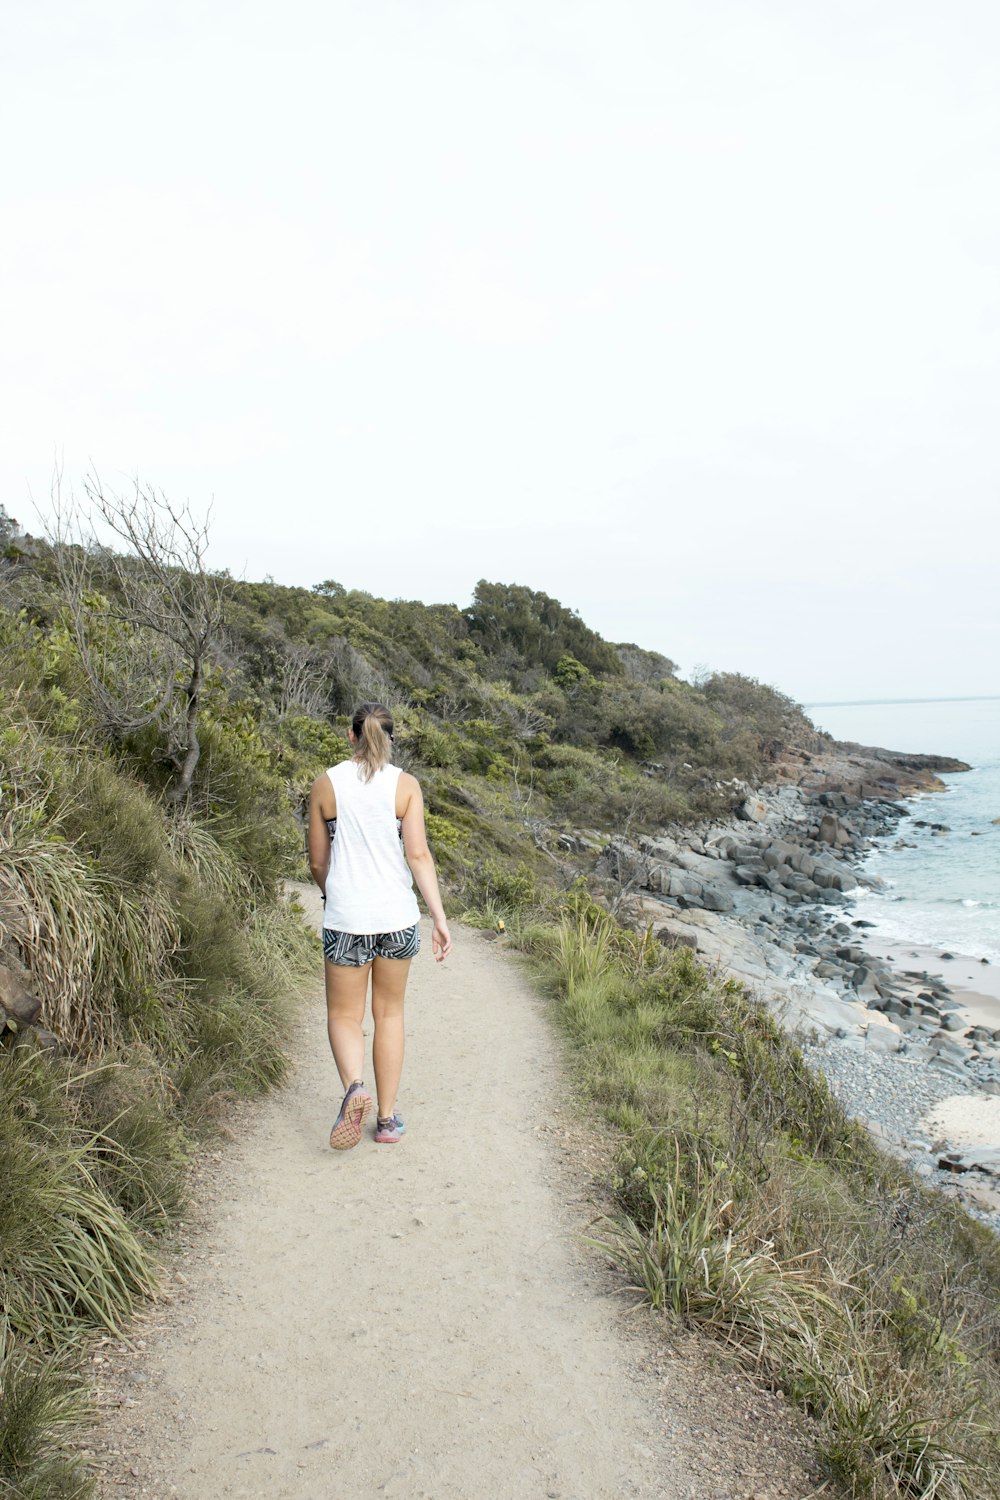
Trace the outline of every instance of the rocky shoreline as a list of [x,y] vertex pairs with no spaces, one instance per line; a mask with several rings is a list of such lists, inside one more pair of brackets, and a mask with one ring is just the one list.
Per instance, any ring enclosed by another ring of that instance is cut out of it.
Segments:
[[853,910],[861,892],[874,884],[862,867],[868,851],[899,833],[900,825],[928,806],[906,799],[942,786],[936,772],[968,769],[960,762],[840,745],[781,769],[779,784],[756,790],[741,787],[732,818],[669,836],[612,842],[603,850],[598,867],[619,885],[623,902],[667,945],[689,945],[706,962],[736,976],[774,1008],[802,1041],[807,1060],[824,1074],[849,1113],[866,1125],[877,1141],[1000,1233],[1000,1137],[975,1144],[950,1136],[930,1118],[943,1103],[958,1096],[990,1101],[1000,1128],[1000,998],[993,1014],[969,1014],[962,989],[948,983],[928,954],[896,963],[872,953],[868,923]]

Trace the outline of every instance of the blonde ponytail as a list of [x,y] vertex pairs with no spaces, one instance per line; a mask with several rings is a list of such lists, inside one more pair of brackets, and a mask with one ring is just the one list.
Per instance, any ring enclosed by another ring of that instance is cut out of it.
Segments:
[[364,703],[356,709],[352,718],[352,728],[356,739],[355,759],[361,767],[366,781],[370,781],[375,773],[391,762],[392,749],[393,719],[387,708],[380,703]]

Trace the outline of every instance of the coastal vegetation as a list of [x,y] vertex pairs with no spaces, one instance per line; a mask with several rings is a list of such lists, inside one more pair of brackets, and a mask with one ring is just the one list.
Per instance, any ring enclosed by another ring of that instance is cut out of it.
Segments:
[[328,579],[304,590],[209,571],[204,526],[148,489],[117,496],[93,484],[90,505],[124,552],[103,545],[68,507],[46,539],[32,539],[0,513],[0,904],[0,1470],[0,1494],[85,1497],[89,1482],[63,1441],[87,1406],[80,1360],[95,1333],[118,1331],[157,1284],[157,1241],[183,1211],[187,1162],[233,1096],[252,1096],[281,1082],[289,1004],[319,952],[302,928],[288,883],[303,876],[301,808],[311,778],[346,754],[347,715],[360,699],[383,698],[396,710],[398,756],[425,784],[430,836],[456,912],[487,929],[503,921],[548,990],[577,1058],[581,1086],[603,1111],[620,1147],[612,1185],[617,1209],[593,1236],[655,1308],[718,1339],[815,1417],[829,1471],[845,1493],[867,1498],[988,1495],[999,1457],[983,1417],[998,1398],[1000,1252],[984,1230],[923,1192],[849,1121],[771,1019],[738,988],[615,919],[616,887],[593,876],[594,852],[608,837],[724,813],[793,746],[810,752],[823,743],[799,707],[771,687],[725,672],[688,684],[659,652],[605,641],[562,603],[522,586],[480,581],[469,606],[383,600]]
[[815,1419],[819,1456],[836,1491],[855,1497],[983,1497],[997,1493],[1000,1447],[993,1417],[1000,1401],[1000,1244],[991,1232],[918,1183],[852,1122],[764,1007],[750,1000],[736,981],[708,973],[685,947],[669,950],[646,934],[624,929],[581,887],[550,907],[508,911],[505,924],[550,994],[575,1056],[580,1087],[621,1141],[611,1186],[616,1208],[594,1228],[593,1240],[623,1273],[628,1287],[671,1322],[701,1330]]

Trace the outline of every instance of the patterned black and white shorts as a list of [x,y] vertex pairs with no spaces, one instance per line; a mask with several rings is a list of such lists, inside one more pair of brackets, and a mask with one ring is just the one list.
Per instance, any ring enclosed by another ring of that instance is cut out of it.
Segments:
[[323,947],[326,960],[335,965],[362,967],[369,964],[377,957],[391,959],[409,959],[416,955],[420,946],[419,923],[410,927],[392,932],[372,934],[357,934],[323,928]]

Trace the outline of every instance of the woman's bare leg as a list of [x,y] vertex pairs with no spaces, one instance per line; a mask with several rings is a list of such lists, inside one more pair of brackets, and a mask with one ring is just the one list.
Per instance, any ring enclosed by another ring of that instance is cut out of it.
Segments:
[[334,1058],[345,1090],[355,1081],[362,1079],[364,1062],[364,1039],[362,1027],[365,1012],[370,964],[360,967],[332,964],[326,961],[325,972],[329,1039]]
[[372,983],[372,1010],[374,1025],[373,1055],[379,1119],[388,1119],[394,1114],[404,1055],[404,999],[411,959],[389,959],[378,957],[373,962]]

